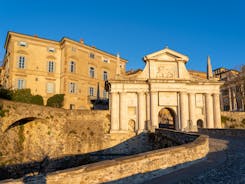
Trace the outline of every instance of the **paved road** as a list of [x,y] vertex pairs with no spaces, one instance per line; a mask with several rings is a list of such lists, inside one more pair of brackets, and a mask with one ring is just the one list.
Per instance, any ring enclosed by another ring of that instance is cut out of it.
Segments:
[[154,184],[158,184],[162,183],[167,184],[213,184],[245,184],[245,137],[231,137],[221,136],[211,137],[210,135],[210,151],[207,157],[207,159],[196,164],[194,164],[186,168],[173,172],[173,173],[156,178],[146,183]]

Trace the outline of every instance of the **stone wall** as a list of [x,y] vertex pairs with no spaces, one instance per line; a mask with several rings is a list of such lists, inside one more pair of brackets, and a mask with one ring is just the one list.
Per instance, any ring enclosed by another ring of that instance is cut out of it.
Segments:
[[225,128],[245,128],[245,112],[233,112],[223,111],[222,113],[221,111],[222,127]]
[[[174,131],[170,131],[158,129],[155,133],[154,140],[158,140],[165,139],[161,137],[166,137],[166,133],[169,135],[175,135],[176,140],[175,141],[176,143],[185,142],[189,142],[186,144],[177,146],[169,148],[156,150],[138,154],[95,163],[82,166],[66,170],[54,172],[40,178],[40,176],[32,179],[32,181],[36,181],[38,183],[45,181],[48,184],[60,184],[71,183],[75,184],[86,183],[102,183],[106,182],[113,183],[138,183],[149,180],[153,178],[161,175],[167,172],[172,169],[177,169],[184,166],[184,165],[204,158],[209,150],[208,137],[201,135],[190,134],[180,133]],[[18,180],[6,180],[2,183],[14,183],[16,184],[23,183],[23,178]]]
[[217,136],[232,136],[241,137],[245,137],[245,129],[198,129],[198,132],[202,134],[212,135]]

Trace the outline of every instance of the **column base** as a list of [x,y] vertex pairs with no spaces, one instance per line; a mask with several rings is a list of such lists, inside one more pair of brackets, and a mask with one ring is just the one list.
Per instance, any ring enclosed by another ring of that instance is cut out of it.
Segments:
[[110,130],[110,133],[129,133],[129,131],[127,130]]

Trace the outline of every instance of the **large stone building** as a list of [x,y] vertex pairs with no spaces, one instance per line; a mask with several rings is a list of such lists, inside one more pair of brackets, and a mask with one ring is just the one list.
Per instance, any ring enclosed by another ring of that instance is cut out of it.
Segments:
[[173,128],[177,130],[188,131],[195,131],[197,127],[214,128],[221,128],[220,105],[220,100],[219,95],[221,82],[212,77],[212,70],[210,66],[210,61],[208,58],[208,72],[205,79],[200,75],[193,75],[188,72],[185,65],[189,59],[188,57],[168,48],[162,50],[148,55],[143,58],[146,65],[143,71],[141,70],[134,72],[127,73],[118,77],[114,80],[109,80],[107,87],[110,92],[111,104],[111,132],[124,131],[128,131],[129,130],[139,132],[149,129],[153,129],[157,127],[166,127]]
[[11,32],[9,32],[6,37],[5,48],[6,52],[3,60],[3,64],[1,70],[1,85],[6,88],[15,89],[30,88],[32,93],[42,95],[45,101],[55,94],[65,94],[64,108],[78,108],[90,108],[90,101],[98,97],[103,98],[108,98],[108,94],[104,89],[104,82],[111,78],[113,79],[116,75],[125,72],[125,65],[127,61],[121,58],[98,49],[87,45],[81,40],[78,42],[64,37],[59,41],[55,41],[37,37],[39,36],[32,36]]
[[245,66],[243,66],[240,72],[236,70],[223,68],[218,68],[214,70],[214,75],[222,81],[224,81],[224,85],[222,85],[220,90],[221,96],[221,110],[224,111],[245,111]]

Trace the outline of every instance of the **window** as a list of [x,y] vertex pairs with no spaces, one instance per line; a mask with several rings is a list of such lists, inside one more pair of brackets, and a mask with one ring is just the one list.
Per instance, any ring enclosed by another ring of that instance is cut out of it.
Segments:
[[91,59],[94,59],[95,57],[94,53],[90,53],[90,55],[89,55]]
[[55,62],[53,61],[49,61],[48,64],[48,72],[54,72],[55,70]]
[[72,82],[69,84],[69,92],[71,93],[75,93],[76,91],[76,84]]
[[23,41],[20,41],[19,44],[19,46],[26,47],[27,45],[27,43]]
[[90,67],[89,74],[91,78],[94,78],[95,76],[95,69],[92,67]]
[[74,73],[76,68],[75,64],[76,65],[77,64],[73,61],[71,61],[70,64],[70,72]]
[[94,96],[94,89],[95,88],[91,87],[89,89],[89,94],[90,96]]
[[25,80],[23,79],[18,79],[17,86],[18,89],[23,89],[25,86]]
[[109,60],[105,58],[103,58],[103,62],[108,63],[109,63]]
[[24,56],[20,56],[19,59],[18,64],[18,68],[24,69],[25,67],[25,57]]
[[105,90],[103,90],[103,98],[107,98],[107,91]]
[[108,80],[108,74],[105,70],[103,73],[103,80],[106,81]]
[[74,52],[76,52],[76,48],[72,47],[71,50]]
[[54,93],[54,83],[47,83],[47,93]]
[[55,48],[51,47],[49,47],[48,50],[48,52],[53,52],[51,53],[55,52]]

